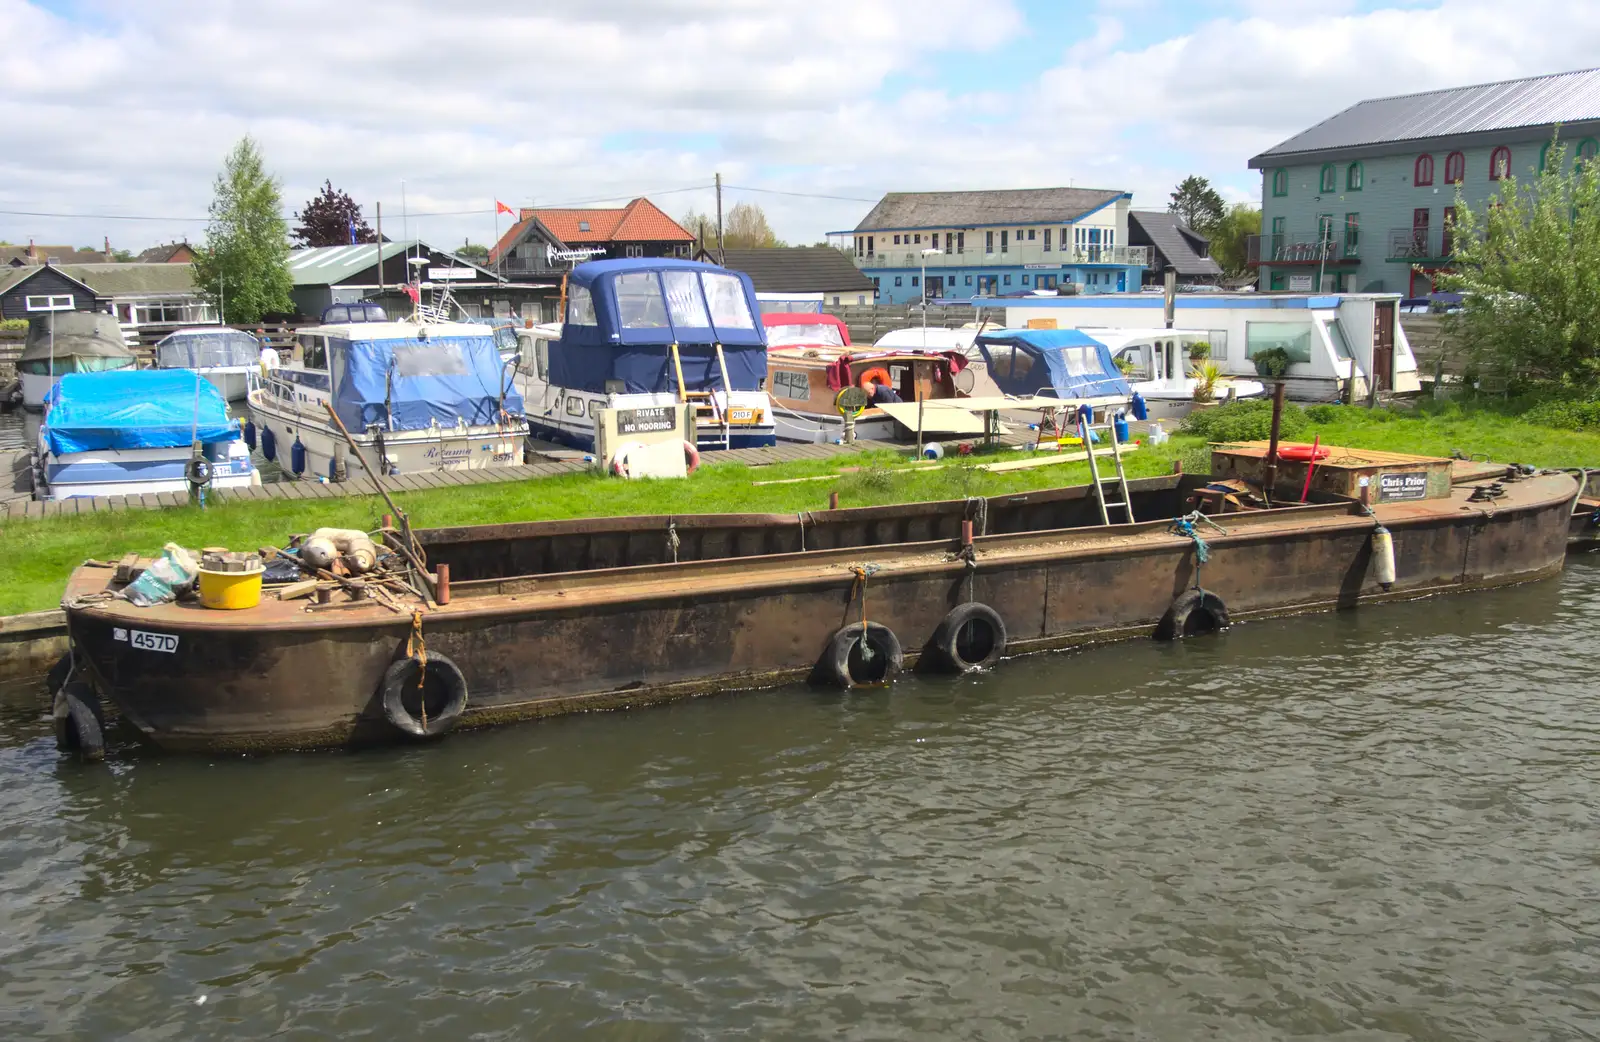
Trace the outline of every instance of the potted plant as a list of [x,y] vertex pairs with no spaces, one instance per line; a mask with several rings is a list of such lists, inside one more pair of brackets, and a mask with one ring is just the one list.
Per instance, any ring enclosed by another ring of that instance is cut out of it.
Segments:
[[1252,357],[1258,375],[1274,380],[1279,380],[1284,376],[1291,362],[1288,352],[1282,348],[1270,348],[1258,352]]
[[1211,357],[1211,346],[1208,341],[1203,340],[1194,342],[1188,345],[1188,356],[1191,362],[1198,363]]
[[1196,404],[1214,403],[1216,395],[1216,386],[1222,374],[1222,368],[1215,362],[1207,360],[1193,366],[1191,374],[1195,380],[1193,399]]

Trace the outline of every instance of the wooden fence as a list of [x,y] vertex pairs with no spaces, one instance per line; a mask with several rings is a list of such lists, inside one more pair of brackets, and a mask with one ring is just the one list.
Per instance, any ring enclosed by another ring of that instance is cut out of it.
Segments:
[[[848,326],[852,343],[870,345],[884,334],[893,330],[922,325],[924,312],[920,305],[903,304],[899,305],[848,305],[826,306],[824,311],[841,319]],[[969,305],[935,305],[927,308],[927,326],[935,328],[958,328],[977,320],[978,310]]]
[[1430,314],[1401,314],[1401,325],[1417,362],[1419,376],[1427,381],[1439,374],[1456,377],[1462,376],[1464,361],[1457,345],[1453,344],[1445,330],[1445,316]]

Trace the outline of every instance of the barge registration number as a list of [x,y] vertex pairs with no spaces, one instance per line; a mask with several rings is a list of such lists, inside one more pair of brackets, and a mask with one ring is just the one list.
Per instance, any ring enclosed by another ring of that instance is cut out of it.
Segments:
[[176,653],[180,639],[177,635],[156,633],[137,630],[126,630],[117,627],[114,632],[114,639],[127,641],[131,646],[142,650],[166,653]]

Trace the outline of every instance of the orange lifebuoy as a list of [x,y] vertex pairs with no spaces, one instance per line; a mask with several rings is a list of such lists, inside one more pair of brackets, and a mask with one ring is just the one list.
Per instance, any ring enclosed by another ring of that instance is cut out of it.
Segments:
[[1299,443],[1280,445],[1277,453],[1281,459],[1292,461],[1317,461],[1327,458],[1330,454],[1327,448],[1318,447]]
[[693,474],[699,467],[701,460],[700,452],[694,444],[686,441],[683,444],[686,460],[686,474]]
[[869,385],[875,382],[887,386],[892,386],[892,379],[888,371],[881,367],[875,366],[863,372],[858,379],[858,386],[863,390],[868,390]]

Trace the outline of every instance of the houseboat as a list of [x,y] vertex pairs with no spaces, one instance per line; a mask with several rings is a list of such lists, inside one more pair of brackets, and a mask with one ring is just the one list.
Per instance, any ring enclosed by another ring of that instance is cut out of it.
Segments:
[[[1568,473],[1508,474],[1490,486],[1456,479],[1453,461],[1332,449],[1307,483],[1307,462],[1282,461],[1274,506],[1256,509],[1235,484],[1214,490],[1211,475],[1172,475],[1129,482],[1135,523],[1103,524],[1093,486],[1045,490],[981,499],[784,514],[600,518],[419,530],[409,553],[432,571],[402,570],[402,533],[384,532],[388,545],[309,599],[303,582],[238,610],[217,611],[186,600],[143,608],[114,597],[133,572],[91,560],[72,572],[63,602],[74,653],[71,677],[55,694],[66,741],[89,747],[103,698],[148,742],[173,750],[269,750],[425,739],[452,729],[594,709],[619,709],[695,694],[766,687],[805,679],[848,688],[889,683],[901,665],[959,673],[1012,655],[1107,639],[1193,636],[1243,620],[1490,587],[1558,574],[1579,483]],[[1267,450],[1258,446],[1213,469],[1244,484]],[[1194,520],[1197,503],[1208,504],[1209,524]],[[1363,499],[1326,491],[1361,487]]]
[[[1229,378],[1257,379],[1255,355],[1274,348],[1283,349],[1290,362],[1284,376],[1287,397],[1302,402],[1336,401],[1346,396],[1364,400],[1372,390],[1405,394],[1420,390],[1416,361],[1399,319],[1398,294],[1346,294],[1184,293],[1176,296],[1174,327],[1204,332],[1214,360]],[[1004,316],[1004,325],[1014,328],[1036,325],[1065,329],[1147,329],[1163,326],[1164,299],[1158,294],[971,300],[981,315]]]
[[[860,439],[889,441],[913,436],[919,422],[919,402],[960,398],[975,389],[967,357],[960,352],[851,346],[846,325],[834,315],[811,313],[770,313],[763,316],[768,338],[769,391],[772,397],[780,440],[816,443],[840,441],[844,433],[844,418],[837,403],[842,389],[853,386],[865,389],[874,384],[892,388],[900,402],[872,404],[853,416],[854,434]],[[932,411],[921,409],[920,425],[924,434],[934,436],[983,434],[983,420],[968,411],[942,408]]]
[[46,394],[58,379],[67,374],[100,372],[135,368],[138,360],[125,344],[122,329],[110,313],[74,311],[48,313],[30,318],[27,337],[17,365],[23,406],[31,410],[43,410]]
[[488,330],[481,326],[447,322],[373,321],[301,327],[291,359],[269,372],[248,397],[249,438],[259,438],[263,454],[295,474],[325,475],[340,481],[361,461],[349,459],[345,438],[329,414],[329,404],[371,465],[390,475],[439,470],[462,470],[521,465],[526,441],[523,402]]
[[[1149,419],[1176,419],[1186,416],[1193,409],[1198,381],[1193,371],[1198,363],[1190,361],[1191,344],[1208,343],[1207,332],[1169,329],[1128,330],[1080,327],[1079,331],[1106,345],[1129,381],[1132,391],[1144,401]],[[1220,401],[1267,397],[1266,385],[1260,381],[1224,375],[1211,388],[1212,400]]]
[[155,368],[166,370],[190,370],[198,373],[215,387],[227,401],[244,400],[251,383],[260,373],[261,344],[256,338],[245,332],[224,326],[190,327],[177,330],[158,341],[153,349]]
[[582,263],[568,275],[564,319],[554,340],[547,325],[517,332],[523,345],[515,377],[526,403],[532,435],[585,448],[594,446],[594,417],[599,409],[653,409],[686,402],[695,408],[698,449],[744,448],[774,445],[773,409],[767,390],[766,342],[750,277],[706,263],[666,259],[620,259]]
[[181,492],[193,485],[215,488],[240,488],[260,484],[260,476],[251,459],[238,421],[229,417],[227,404],[215,385],[191,370],[120,370],[63,375],[48,397],[48,407],[38,433],[34,457],[35,498],[43,500]]

